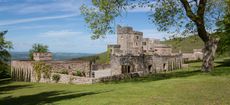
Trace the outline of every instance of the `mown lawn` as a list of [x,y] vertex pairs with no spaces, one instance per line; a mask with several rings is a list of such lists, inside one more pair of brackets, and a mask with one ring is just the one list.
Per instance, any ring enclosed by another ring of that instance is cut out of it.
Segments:
[[77,85],[55,84],[28,83],[24,82],[14,82],[7,79],[3,80],[0,80],[0,105],[35,105],[39,104],[41,105],[46,104],[57,105],[55,104],[66,105],[230,105],[230,62],[224,62],[218,59],[215,70],[210,73],[202,73],[199,69],[200,63],[192,63],[189,69],[179,70],[173,72],[163,73],[155,75],[150,75],[146,77],[139,78],[133,79],[128,79],[121,81],[116,81],[108,83],[101,83],[90,85]]

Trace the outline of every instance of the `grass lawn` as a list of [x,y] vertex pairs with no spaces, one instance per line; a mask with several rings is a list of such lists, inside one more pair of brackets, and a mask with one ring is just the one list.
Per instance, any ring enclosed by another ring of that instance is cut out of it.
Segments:
[[204,73],[200,72],[199,67],[201,63],[193,63],[188,69],[173,71],[175,72],[162,73],[155,75],[150,75],[146,77],[139,78],[128,80],[109,82],[111,83],[101,83],[90,85],[77,85],[55,84],[30,83],[26,82],[14,82],[7,79],[3,80],[0,80],[0,105],[26,105],[49,104],[54,105],[58,104],[63,105],[135,105],[201,105],[230,105],[230,63],[223,62],[222,60],[218,60],[216,64],[215,70],[209,73]]

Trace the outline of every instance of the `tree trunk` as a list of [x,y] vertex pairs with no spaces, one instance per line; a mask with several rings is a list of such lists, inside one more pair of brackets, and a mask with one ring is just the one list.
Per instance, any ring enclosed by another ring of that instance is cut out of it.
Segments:
[[205,41],[205,45],[203,51],[203,58],[202,71],[206,72],[210,72],[214,67],[214,60],[217,47],[218,41],[219,41],[218,39],[210,38],[210,40],[206,42]]

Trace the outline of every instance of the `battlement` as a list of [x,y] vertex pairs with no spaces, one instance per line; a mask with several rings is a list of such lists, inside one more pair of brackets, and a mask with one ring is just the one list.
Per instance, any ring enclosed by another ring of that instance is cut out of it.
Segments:
[[117,28],[117,34],[125,34],[138,35],[143,35],[143,32],[133,30],[133,28],[128,26],[123,27],[118,25]]
[[117,34],[123,34],[132,33],[133,32],[133,28],[131,27],[127,27],[129,26],[123,27],[118,25],[117,28]]

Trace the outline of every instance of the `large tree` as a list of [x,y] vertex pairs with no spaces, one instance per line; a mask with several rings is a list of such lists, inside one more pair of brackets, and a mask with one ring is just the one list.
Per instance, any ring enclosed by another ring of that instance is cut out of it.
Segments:
[[122,15],[123,11],[126,11],[130,9],[135,9],[136,7],[141,8],[147,8],[145,7],[151,8],[149,18],[157,27],[159,31],[164,31],[171,32],[178,35],[186,35],[197,34],[201,38],[204,43],[203,53],[204,53],[203,61],[202,70],[206,72],[211,71],[213,67],[214,58],[217,47],[218,39],[209,34],[215,31],[215,23],[223,17],[224,13],[225,4],[224,0],[92,0],[93,6],[88,7],[84,4],[81,8],[81,12],[85,18],[86,23],[88,23],[89,27],[92,31],[93,35],[92,36],[93,40],[98,38],[103,37],[109,32],[113,32],[112,23],[114,22],[115,18]]
[[12,43],[10,41],[6,41],[4,37],[4,35],[8,32],[6,31],[2,32],[0,32],[0,78],[3,78],[9,75],[9,68],[8,64],[10,60],[11,56],[9,52],[7,51],[12,48]]

